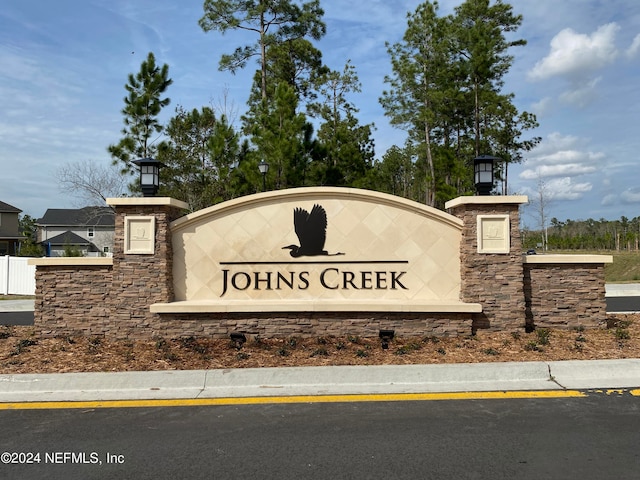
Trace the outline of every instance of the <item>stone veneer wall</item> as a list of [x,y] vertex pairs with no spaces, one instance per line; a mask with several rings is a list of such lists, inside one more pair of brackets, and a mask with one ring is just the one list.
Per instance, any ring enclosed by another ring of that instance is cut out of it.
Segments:
[[524,264],[524,287],[526,303],[527,328],[555,328],[568,329],[581,326],[587,328],[595,328],[606,324],[606,310],[604,264],[556,264],[552,263],[544,264],[537,263],[529,264]]
[[[382,312],[357,313],[349,312],[321,313],[316,312],[284,313],[263,313],[159,314],[150,312],[150,304],[172,302],[174,297],[172,271],[173,253],[169,223],[180,215],[180,209],[165,205],[138,205],[118,204],[116,210],[115,241],[112,266],[92,266],[38,265],[37,270],[36,325],[44,335],[106,335],[117,338],[151,339],[161,337],[168,338],[198,336],[226,338],[233,332],[242,332],[268,337],[341,335],[378,336],[380,329],[394,329],[397,335],[423,335],[454,336],[471,334],[472,314],[453,313],[449,314],[406,314]],[[124,254],[124,223],[126,216],[139,216],[152,215],[156,218],[154,255]]]
[[264,338],[298,336],[338,336],[351,335],[365,337],[378,337],[380,329],[390,329],[400,336],[412,336],[431,335],[445,337],[452,337],[470,334],[472,321],[471,314],[423,314],[355,313],[351,312],[333,313],[303,312],[295,313],[253,313],[177,314],[161,314],[159,321],[154,323],[153,335],[157,337],[172,338],[190,335],[223,338],[228,338],[230,333],[237,332],[260,336]]
[[[173,275],[173,253],[169,223],[180,216],[181,210],[172,206],[120,205],[116,207],[115,230],[115,240],[113,252],[113,277],[110,302],[111,312],[111,319],[117,330],[133,337],[149,337],[154,329],[153,324],[158,321],[158,315],[149,311],[150,304],[161,302],[171,302],[174,298]],[[126,216],[139,216],[155,216],[155,251],[154,255],[144,254],[124,254],[124,220]]]
[[[544,257],[523,262],[518,226],[518,204],[475,204],[468,202],[457,205],[451,210],[464,221],[461,245],[461,302],[482,304],[482,314],[463,313],[315,312],[285,313],[151,313],[151,304],[173,302],[173,255],[169,223],[181,213],[175,205],[135,205],[117,204],[115,248],[112,263],[65,259],[36,260],[35,326],[46,336],[80,334],[142,339],[208,336],[223,338],[236,331],[268,337],[342,335],[377,336],[380,329],[392,329],[401,336],[424,335],[450,336],[467,335],[481,327],[497,331],[541,327],[570,328],[577,326],[596,327],[605,321],[604,262],[544,262]],[[511,249],[509,254],[478,254],[477,249],[477,215],[506,214],[510,216]],[[155,253],[151,255],[124,254],[124,219],[125,215],[153,215],[156,219]]]
[[[70,334],[107,335],[119,338],[153,338],[159,316],[149,310],[152,303],[173,301],[173,286],[172,267],[173,253],[169,223],[181,215],[182,209],[169,205],[117,205],[115,223],[115,237],[112,266],[104,266],[82,265],[46,264],[37,266],[34,324],[45,335],[63,335]],[[155,251],[154,255],[124,254],[124,218],[129,215],[155,216]],[[67,260],[59,258],[60,263]]]
[[[469,303],[482,303],[483,312],[474,316],[473,330],[482,329],[489,329],[493,331],[506,331],[523,329],[525,325],[525,307],[523,285],[522,247],[519,229],[519,204],[475,204],[469,203],[453,207],[450,212],[464,221],[462,233],[460,258],[461,270],[461,301]],[[494,254],[478,253],[477,215],[500,215],[508,214],[510,218],[510,254]]]
[[[90,336],[103,335],[115,338],[146,339],[203,336],[217,338],[228,338],[230,333],[238,332],[265,337],[352,335],[366,337],[377,337],[380,329],[392,329],[400,336],[432,335],[439,336],[457,336],[471,334],[472,314],[437,314],[343,313],[318,313],[302,312],[295,314],[277,313],[149,314],[149,305],[153,302],[139,298],[147,278],[143,275],[127,287],[130,291],[123,299],[110,294],[113,284],[113,268],[109,266],[38,266],[36,281],[35,327],[45,336],[85,335]],[[131,311],[121,312],[122,304],[139,302]]]
[[37,266],[34,324],[45,336],[67,335],[79,333],[95,335],[114,335],[114,330],[117,326],[111,320],[111,294],[112,270],[111,266],[61,265]]

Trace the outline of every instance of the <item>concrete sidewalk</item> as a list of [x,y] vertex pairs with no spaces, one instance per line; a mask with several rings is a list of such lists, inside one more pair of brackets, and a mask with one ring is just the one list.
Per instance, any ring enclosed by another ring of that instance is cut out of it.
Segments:
[[34,311],[34,300],[2,300],[0,303],[0,312],[13,312],[30,311]]
[[257,397],[312,395],[347,395],[421,393],[583,389],[604,388],[640,388],[640,359],[616,360],[507,363],[377,366],[302,367],[174,371],[0,375],[0,402],[88,401]]
[[621,297],[640,296],[640,283],[630,283],[628,284],[605,284],[605,297]]

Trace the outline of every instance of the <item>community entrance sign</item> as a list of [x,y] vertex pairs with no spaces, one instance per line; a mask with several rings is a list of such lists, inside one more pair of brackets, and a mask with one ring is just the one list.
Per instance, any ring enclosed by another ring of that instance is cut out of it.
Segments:
[[542,327],[573,328],[598,328],[606,319],[604,264],[613,261],[609,255],[523,255],[519,231],[519,206],[528,200],[521,196],[467,196],[448,201],[447,213],[398,197],[359,189],[315,187],[270,192],[243,197],[181,217],[188,204],[172,198],[146,197],[107,199],[116,212],[114,251],[111,258],[46,258],[29,260],[37,267],[34,323],[43,335],[105,335],[122,338],[179,338],[187,336],[224,338],[241,332],[265,337],[355,335],[371,337],[394,330],[395,335],[466,336],[478,330],[513,331]]
[[295,304],[295,309],[328,310],[361,309],[422,311],[427,304],[434,308],[443,304],[460,304],[460,269],[459,252],[462,221],[449,214],[415,202],[371,191],[339,188],[301,188],[248,196],[205,209],[177,220],[171,224],[173,252],[173,276],[176,302],[197,303],[201,308],[222,309],[264,308],[285,311]]

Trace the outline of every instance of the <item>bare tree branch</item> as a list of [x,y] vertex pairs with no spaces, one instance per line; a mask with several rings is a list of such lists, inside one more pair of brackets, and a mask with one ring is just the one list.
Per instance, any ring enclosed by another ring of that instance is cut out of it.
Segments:
[[122,196],[128,192],[129,177],[121,174],[118,167],[98,165],[88,161],[79,161],[65,164],[56,171],[55,176],[58,181],[60,191],[78,198],[76,202],[79,206],[104,206],[106,198]]

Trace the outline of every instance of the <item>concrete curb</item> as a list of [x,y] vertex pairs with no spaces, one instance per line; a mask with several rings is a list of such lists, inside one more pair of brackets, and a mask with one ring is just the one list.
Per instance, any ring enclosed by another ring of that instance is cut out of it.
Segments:
[[630,284],[605,284],[605,296],[609,297],[640,296],[640,284],[636,283],[632,283]]
[[411,393],[456,392],[466,391],[519,390],[560,388],[550,380],[547,366],[542,362],[521,363],[467,364],[358,366],[322,367],[299,367],[252,369],[214,370],[208,372],[206,386],[200,397],[206,398],[260,396],[307,395]]
[[467,364],[313,367],[299,367],[174,371],[0,375],[0,402],[83,401],[173,399],[288,396],[299,395],[327,395],[372,394],[546,390],[640,387],[640,359],[616,360]]
[[626,388],[640,387],[640,359],[612,359],[614,360],[572,361],[563,361],[549,362],[549,370],[553,380],[566,389]]
[[73,373],[49,374],[0,375],[0,402],[72,401],[153,399],[196,398],[204,388],[206,371],[187,371]]

